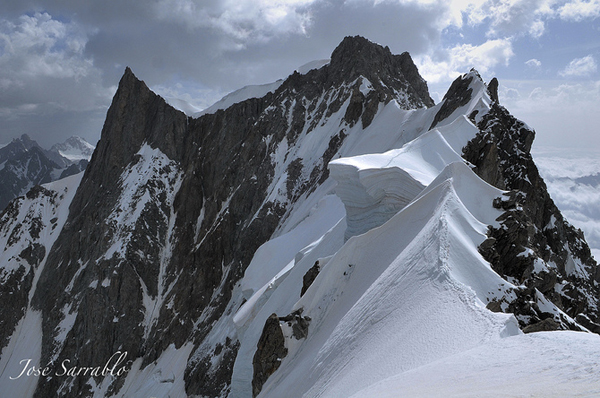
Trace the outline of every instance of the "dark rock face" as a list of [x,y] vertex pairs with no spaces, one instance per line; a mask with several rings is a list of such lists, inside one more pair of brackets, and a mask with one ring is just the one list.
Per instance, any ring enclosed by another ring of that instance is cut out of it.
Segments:
[[269,377],[280,367],[282,359],[287,356],[288,350],[285,346],[286,337],[283,332],[281,323],[285,323],[291,330],[291,335],[287,338],[292,338],[297,340],[304,339],[308,336],[308,331],[311,318],[306,316],[302,316],[303,308],[299,308],[288,315],[283,317],[279,317],[274,313],[267,319],[259,340],[257,344],[257,349],[253,358],[253,373],[252,386],[253,396],[256,397],[261,391],[263,386]]
[[37,144],[30,146],[31,142],[36,142],[27,139],[24,146],[18,140],[14,140],[9,146],[0,149],[0,151],[6,150],[3,157],[6,158],[4,166],[0,171],[0,185],[2,188],[0,191],[0,209],[5,208],[12,199],[23,194],[30,188],[35,185],[51,182],[53,179],[51,174],[53,170],[59,168],[57,164],[51,161]]
[[[599,291],[598,278],[598,268],[583,237],[583,233],[566,222],[550,197],[530,154],[530,150],[534,137],[534,132],[512,116],[496,102],[478,124],[480,134],[463,149],[463,157],[473,164],[478,175],[492,185],[510,191],[506,196],[496,200],[494,206],[505,211],[499,219],[500,228],[489,227],[487,240],[478,249],[497,273],[522,287],[516,290],[517,300],[506,300],[506,312],[514,313],[523,329],[529,331],[563,329],[581,330],[585,326],[573,320],[582,314],[594,324],[599,320],[598,305]],[[547,300],[554,304],[563,313],[553,314],[541,311],[539,307]]]
[[524,333],[531,333],[543,331],[552,331],[560,329],[560,325],[551,318],[546,318],[546,319],[530,325],[522,329]]
[[306,291],[314,281],[318,275],[320,271],[320,268],[319,261],[316,261],[315,263],[307,272],[303,277],[303,285],[301,291],[301,296],[303,296]]
[[429,94],[426,82],[421,77],[409,54],[405,52],[399,55],[393,55],[387,47],[382,47],[359,36],[346,37],[338,47],[332,53],[329,71],[331,82],[335,87],[344,83],[353,81],[361,76],[367,78],[369,82],[390,97],[395,97],[394,89],[408,94],[407,104],[420,107],[424,106],[431,107],[434,103]]
[[492,78],[488,84],[488,91],[490,95],[491,99],[497,103],[499,103],[498,90],[499,83],[497,79],[496,77]]
[[257,345],[257,350],[253,359],[253,376],[252,385],[253,397],[257,396],[270,375],[271,375],[281,366],[281,360],[287,356],[288,351],[285,345],[285,339],[279,322],[279,318],[276,314],[272,314],[266,321],[260,338]]
[[310,317],[306,316],[302,316],[303,308],[299,308],[299,309],[284,317],[279,317],[279,321],[286,322],[288,326],[292,328],[292,337],[298,340],[306,338],[308,334],[308,329],[311,319]]
[[62,171],[59,178],[60,179],[77,174],[85,170],[87,166],[89,163],[88,161],[84,159],[76,163],[74,163],[69,166]]
[[466,105],[471,100],[472,94],[472,89],[469,87],[474,77],[465,75],[460,77],[454,81],[445,95],[442,101],[442,105],[435,117],[430,128],[431,129],[438,125],[442,121],[450,116],[455,111],[462,106]]

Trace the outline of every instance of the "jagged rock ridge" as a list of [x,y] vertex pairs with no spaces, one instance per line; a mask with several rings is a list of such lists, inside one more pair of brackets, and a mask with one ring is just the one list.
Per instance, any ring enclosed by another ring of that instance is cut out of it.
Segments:
[[[13,331],[28,314],[41,314],[39,363],[50,363],[75,357],[81,365],[101,363],[118,351],[127,351],[130,372],[123,378],[40,378],[34,396],[44,397],[62,394],[109,396],[125,390],[154,395],[252,396],[252,367],[261,369],[260,386],[278,376],[276,361],[284,357],[285,344],[302,344],[322,324],[292,306],[299,299],[310,300],[328,274],[329,260],[344,243],[343,203],[332,194],[333,184],[328,166],[333,159],[398,148],[436,127],[426,139],[451,142],[458,127],[465,127],[471,142],[446,147],[453,160],[465,156],[480,175],[502,176],[490,182],[503,189],[517,189],[522,174],[510,174],[508,165],[500,174],[491,173],[496,165],[518,152],[481,149],[484,136],[495,120],[507,119],[475,73],[459,79],[441,104],[435,106],[409,54],[392,55],[389,50],[359,37],[347,38],[333,52],[330,64],[303,74],[294,73],[272,92],[193,119],[178,111],[152,92],[127,67],[109,110],[101,139],[75,193],[56,203],[62,188],[53,186],[25,201],[17,200],[3,214],[1,227],[10,246],[24,248],[11,259],[14,269],[4,271],[7,289],[29,291],[10,302],[15,311],[0,327],[4,344],[14,341]],[[384,224],[411,201],[447,167],[440,163],[425,177],[403,176],[414,180],[416,189],[398,205],[395,193],[381,196],[377,189],[375,199],[393,204],[376,224]],[[291,253],[271,276],[267,261],[257,264],[258,248],[280,238],[289,244]],[[526,270],[506,271],[493,261],[503,242],[490,229],[490,239],[480,248],[501,276],[516,278]],[[19,223],[16,219],[45,200],[60,216]],[[305,230],[315,212],[332,224],[317,233]],[[567,313],[596,320],[590,300],[577,311],[554,304]],[[274,349],[265,351],[269,365],[256,350],[258,341],[272,341],[269,330],[278,335]],[[346,282],[363,269],[348,259],[338,279]],[[507,142],[515,139],[512,119],[493,135]],[[263,300],[286,296],[267,328],[270,313]],[[165,358],[175,358],[180,371],[172,377],[166,376]],[[511,303],[515,309],[519,302],[506,289],[496,302]],[[292,274],[299,274],[298,283],[284,292],[276,290],[278,285],[295,280]],[[585,242],[577,239],[570,250],[585,253]],[[583,289],[568,305],[576,307],[587,290]],[[247,281],[256,269],[265,271],[258,281]],[[533,317],[520,319],[522,327],[537,323]],[[318,260],[318,271],[302,279]],[[526,132],[520,150],[528,153]],[[595,263],[587,262],[587,272],[596,269]],[[296,228],[304,233],[290,240]],[[496,205],[513,208],[500,199]],[[461,111],[472,118],[455,117]],[[287,262],[295,268],[284,272]],[[35,239],[48,233],[51,239]],[[555,239],[571,239],[568,234]]]

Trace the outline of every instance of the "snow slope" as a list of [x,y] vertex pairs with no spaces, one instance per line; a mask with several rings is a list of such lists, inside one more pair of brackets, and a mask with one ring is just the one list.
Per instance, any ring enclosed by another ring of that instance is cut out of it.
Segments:
[[382,224],[411,201],[450,163],[462,160],[460,153],[463,145],[477,134],[478,130],[465,116],[461,116],[452,123],[438,129],[431,130],[399,149],[380,154],[372,154],[335,160],[329,164],[332,177],[338,181],[337,193],[345,203],[348,220],[348,229],[346,238],[363,233]]
[[246,86],[227,95],[209,107],[201,111],[189,115],[196,118],[206,114],[216,113],[217,111],[226,109],[235,104],[251,98],[261,98],[270,92],[274,92],[283,82],[283,80],[277,80],[276,82],[259,85],[252,85]]
[[600,371],[600,364],[597,359],[600,355],[600,336],[593,334],[568,331],[554,331],[515,336],[494,341],[384,380],[354,394],[352,398],[374,397],[383,398],[398,397],[400,392],[404,396],[417,398],[428,397],[469,398],[532,397],[557,398],[570,397],[600,397],[600,381],[596,376]]
[[[488,112],[491,100],[481,79],[471,71],[472,99],[428,132],[422,127],[430,125],[441,104],[427,110],[400,111],[393,102],[381,107],[371,125],[360,134],[350,134],[340,151],[342,157],[329,163],[331,177],[336,180],[335,194],[342,200],[345,212],[333,200],[327,182],[296,206],[277,236],[257,251],[241,283],[246,301],[233,318],[241,343],[234,369],[230,396],[251,397],[252,361],[266,319],[275,312],[280,318],[301,308],[303,317],[310,319],[307,338],[297,340],[286,323],[280,320],[288,354],[263,386],[259,397],[312,397],[539,396],[563,396],[571,390],[583,396],[596,396],[600,383],[592,376],[598,367],[593,358],[600,349],[600,339],[594,335],[569,332],[523,335],[513,315],[492,312],[485,307],[491,302],[514,295],[515,286],[497,274],[478,251],[490,224],[497,227],[501,211],[492,207],[493,200],[504,193],[481,180],[461,157],[462,149],[479,131],[465,115],[474,114],[476,121]],[[304,275],[318,260],[321,271],[303,296],[299,297]],[[308,213],[306,203],[319,204]]]
[[[262,396],[282,396],[285,391],[294,391],[293,396],[347,396],[381,380],[459,352],[467,350],[485,342],[520,333],[515,319],[510,315],[491,312],[484,307],[506,283],[496,274],[475,249],[485,238],[486,225],[472,215],[460,198],[469,192],[475,179],[456,191],[453,176],[440,182],[380,227],[349,240],[328,262],[306,294],[293,307],[304,308],[303,314],[311,318],[309,337],[290,350],[279,369],[265,385]],[[473,172],[457,166],[453,172],[457,179],[469,179],[464,174]],[[494,212],[490,205],[488,217]]]
[[201,109],[197,107],[182,99],[173,97],[163,97],[167,103],[176,109],[184,113],[188,116],[191,116],[200,112],[201,112]]
[[315,60],[307,63],[299,67],[296,71],[297,72],[301,74],[305,74],[314,69],[319,69],[324,66],[330,63],[330,59],[322,59],[320,60]]
[[[303,276],[318,259],[322,265],[342,247],[347,230],[349,201],[340,193],[341,183],[335,188],[335,179],[329,178],[311,194],[298,200],[272,239],[257,251],[241,282],[244,297],[247,301],[238,311],[233,320],[240,338],[240,345],[232,379],[231,396],[240,397],[251,396],[252,358],[266,318],[274,312],[282,316],[291,312],[300,294]],[[386,163],[395,157],[395,152],[379,155],[368,155],[399,148],[427,132],[423,126],[430,126],[440,106],[405,111],[395,100],[382,105],[370,125],[364,131],[360,124],[349,127],[343,125],[343,117],[347,108],[347,103],[309,133],[301,132],[295,147],[285,146],[272,155],[280,166],[275,171],[276,178],[269,189],[272,193],[266,200],[284,200],[287,164],[285,159],[302,158],[305,169],[311,170],[311,165],[321,160],[313,154],[323,152],[332,136],[338,133],[342,125],[346,138],[339,151],[340,157],[358,156],[347,162],[357,162],[361,154],[372,160],[382,155],[381,162]],[[475,133],[470,122],[461,119],[450,126],[433,131],[418,141],[399,151],[413,156],[405,161],[421,158],[420,173],[427,176],[425,181],[430,182],[443,170],[447,163],[460,159],[453,147],[459,148],[460,142],[466,143]],[[446,148],[447,161],[437,161],[425,154],[425,140],[435,141]],[[425,186],[419,183],[409,200],[418,194]],[[382,181],[391,182],[393,176],[383,177]],[[354,199],[358,198],[358,192],[352,192]],[[332,177],[335,172],[333,165],[330,169]],[[372,221],[362,219],[367,225]],[[335,200],[335,194],[343,200]],[[311,121],[315,115],[308,115]]]
[[[46,366],[46,364],[40,364],[42,339],[42,313],[31,308],[30,301],[34,294],[37,282],[44,268],[47,256],[51,248],[67,219],[70,204],[83,175],[80,173],[42,186],[46,191],[36,196],[18,198],[14,204],[17,210],[17,217],[11,219],[10,214],[4,213],[0,223],[0,246],[5,248],[0,254],[0,280],[3,281],[21,274],[24,281],[32,272],[32,288],[29,293],[24,316],[17,324],[7,346],[3,348],[0,358],[0,383],[3,387],[2,394],[12,397],[32,397],[37,383],[37,377],[18,377],[25,364],[24,359],[30,359],[33,366]],[[45,254],[36,267],[32,266],[22,255],[26,248],[39,244],[44,250]],[[72,325],[73,318],[66,316],[66,322],[62,323],[63,329],[58,332],[57,339],[66,334]],[[37,233],[31,228],[22,227],[36,224],[39,229]],[[12,239],[12,245],[8,244]]]

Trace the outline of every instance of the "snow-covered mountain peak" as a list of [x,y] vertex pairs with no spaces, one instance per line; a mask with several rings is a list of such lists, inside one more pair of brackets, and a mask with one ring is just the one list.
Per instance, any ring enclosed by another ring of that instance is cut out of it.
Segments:
[[52,146],[50,150],[59,154],[69,160],[73,162],[83,160],[87,160],[89,161],[94,151],[95,147],[82,138],[77,136],[70,137],[62,143],[56,144]]
[[[494,352],[507,353],[506,345],[528,342],[521,333],[562,329],[600,332],[598,269],[582,236],[563,219],[550,198],[529,153],[534,133],[497,103],[494,80],[487,86],[474,70],[456,79],[441,104],[434,105],[408,53],[394,55],[386,48],[352,36],[335,48],[329,64],[291,75],[275,88],[252,96],[238,95],[216,112],[189,118],[154,93],[127,68],[108,112],[99,144],[75,192],[71,186],[53,185],[32,192],[29,198],[16,201],[0,216],[0,237],[6,244],[0,275],[8,282],[0,286],[0,297],[11,315],[0,318],[0,340],[3,344],[1,385],[24,357],[43,365],[69,358],[84,366],[104,363],[117,351],[127,351],[127,371],[119,377],[39,377],[32,386],[25,378],[11,385],[13,395],[55,396],[59,392],[95,396],[319,397],[364,395],[400,384],[413,374],[456,362],[464,366],[471,354],[483,352],[494,369],[499,362]],[[572,372],[598,390],[598,380],[583,367]],[[568,334],[536,346],[541,349],[573,338]],[[595,346],[590,352],[600,352],[600,339],[577,339]],[[510,384],[515,375],[503,370],[498,377]],[[561,358],[553,358],[548,365],[561,367]]]

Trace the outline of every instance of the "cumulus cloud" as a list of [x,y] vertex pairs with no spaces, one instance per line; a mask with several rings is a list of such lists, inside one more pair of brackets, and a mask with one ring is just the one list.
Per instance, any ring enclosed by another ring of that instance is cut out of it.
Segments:
[[534,37],[540,37],[545,31],[545,20],[549,17],[553,15],[554,11],[552,7],[554,0],[489,0],[476,3],[468,10],[468,19],[471,24],[480,24],[489,20],[489,27],[487,35],[491,37],[510,37],[524,34],[528,34]]
[[558,13],[561,19],[572,21],[580,21],[584,19],[592,19],[600,17],[600,0],[574,0],[565,4],[558,9]]
[[213,28],[234,39],[241,43],[251,40],[264,40],[273,35],[291,33],[299,33],[304,34],[310,22],[310,14],[306,8],[316,0],[252,0],[233,0],[217,1],[195,0],[158,0],[153,7],[158,18],[184,24],[190,29],[205,28]]
[[[519,90],[521,94],[515,101],[508,101],[509,109],[517,113],[526,112],[529,114],[538,114],[545,118],[551,113],[562,112],[568,116],[566,122],[571,123],[576,122],[572,119],[578,118],[583,116],[588,119],[596,114],[596,109],[598,101],[600,101],[600,81],[592,81],[585,84],[566,84],[549,81],[540,86],[535,86],[538,82],[532,82],[528,87],[524,87]],[[511,81],[504,83],[510,85]]]
[[115,89],[103,87],[101,80],[101,73],[93,64],[92,59],[85,56],[85,48],[87,41],[87,32],[76,23],[54,19],[50,14],[37,12],[30,15],[23,15],[13,21],[0,19],[0,118],[4,123],[3,135],[13,136],[33,132],[28,129],[35,129],[38,135],[43,127],[50,133],[53,126],[25,126],[32,115],[43,114],[46,121],[53,115],[65,116],[64,112],[97,112],[104,108],[109,101]]
[[491,72],[493,68],[499,65],[508,65],[511,59],[514,55],[511,39],[495,39],[489,40],[478,46],[474,46],[470,44],[464,44],[455,46],[446,50],[444,55],[446,59],[438,61],[429,55],[419,56],[416,57],[416,62],[419,66],[419,70],[426,80],[433,83],[452,79],[474,67],[481,73],[485,74]]
[[[578,83],[567,83],[552,80],[518,81],[501,80],[499,93],[501,103],[514,115],[536,130],[536,139],[533,145],[555,145],[563,147],[597,148],[597,132],[600,125],[600,114],[597,110],[597,105],[600,100],[600,81],[589,81]],[[510,89],[512,94],[506,95]]]
[[582,58],[577,58],[573,60],[568,64],[564,70],[559,73],[561,76],[568,77],[573,77],[588,76],[592,74],[597,71],[597,65],[596,61],[592,55],[587,56]]
[[87,37],[84,31],[75,23],[65,23],[54,19],[47,13],[37,13],[33,15],[22,15],[16,23],[5,20],[0,21],[0,38],[2,42],[2,51],[0,57],[0,64],[4,81],[28,77],[44,76],[60,78],[79,78],[88,74],[93,67],[91,60],[84,58],[83,53]]

